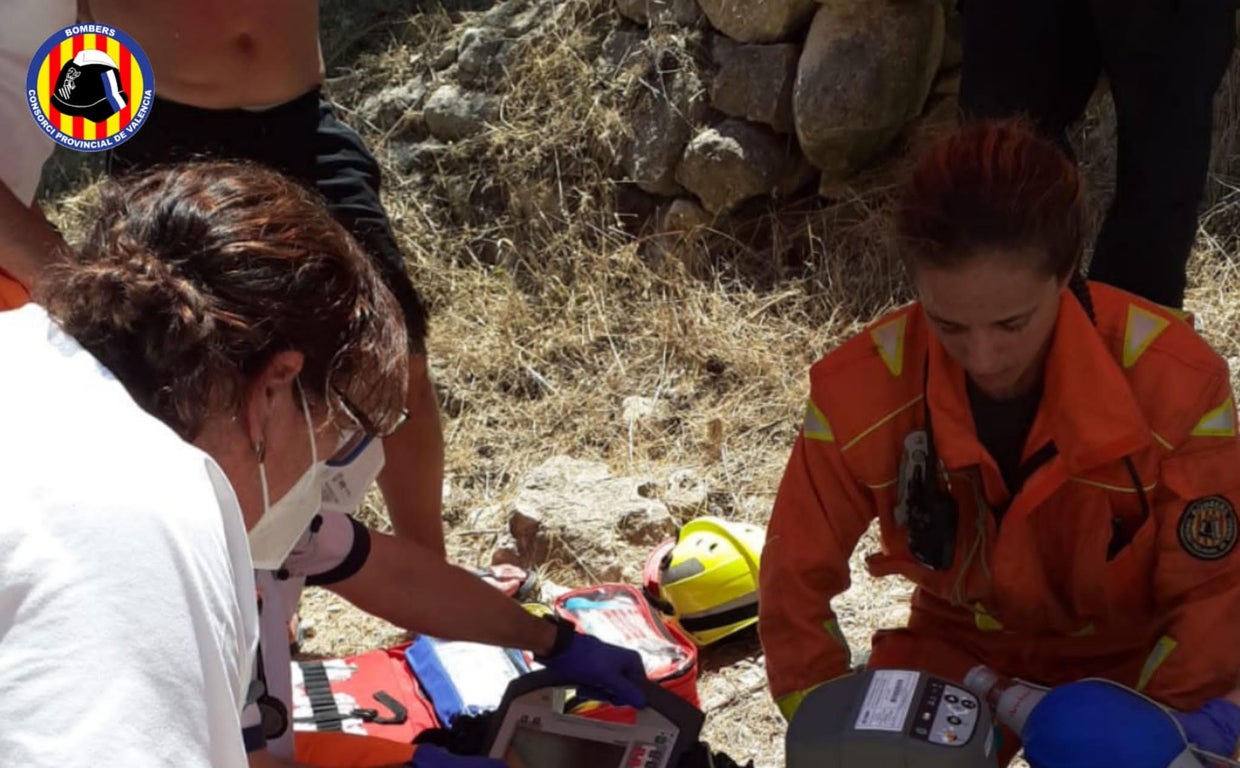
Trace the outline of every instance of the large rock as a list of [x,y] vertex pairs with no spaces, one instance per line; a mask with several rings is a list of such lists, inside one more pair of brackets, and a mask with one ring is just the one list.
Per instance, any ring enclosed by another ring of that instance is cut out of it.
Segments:
[[792,100],[800,49],[796,44],[740,45],[719,35],[712,45],[712,57],[716,70],[710,89],[711,104],[718,110],[726,114],[765,124],[784,134],[793,129]]
[[496,97],[481,93],[465,91],[454,85],[442,85],[434,91],[425,104],[423,111],[427,128],[434,137],[447,141],[463,139],[479,133],[498,116],[499,104]]
[[778,135],[768,128],[736,119],[728,119],[718,125],[699,132],[689,144],[677,172],[677,180],[700,199],[707,210],[713,213],[727,212],[746,200],[762,195],[785,195],[805,180],[807,164],[792,137]]
[[940,61],[944,36],[944,18],[941,0],[826,0],[813,20],[800,61],[794,91],[794,113],[796,132],[807,157],[823,171],[824,181],[843,180],[872,161],[922,109]]
[[358,113],[361,118],[381,130],[386,131],[397,125],[406,113],[419,107],[426,95],[427,88],[422,82],[412,81],[391,86],[366,98],[358,108]]
[[647,555],[659,543],[675,533],[676,527],[664,503],[648,497],[655,485],[650,479],[613,477],[605,464],[562,457],[554,457],[530,472],[522,481],[516,497],[507,507],[510,542],[495,553],[494,562],[510,562],[529,569],[552,562],[573,568],[594,581],[638,580]]
[[701,13],[696,0],[616,0],[617,11],[624,17],[641,24],[662,25],[672,24],[689,26],[697,24],[701,19]]
[[670,197],[679,195],[684,191],[676,181],[676,169],[696,126],[704,120],[707,108],[700,79],[695,71],[686,67],[668,71],[658,70],[645,82],[630,117],[633,134],[624,154],[624,169],[629,179],[646,192]]
[[817,0],[698,0],[701,9],[714,27],[736,41],[749,43],[760,42],[774,42],[788,39],[810,19],[818,5]]
[[471,27],[463,31],[458,46],[457,66],[459,80],[468,85],[478,85],[486,82],[502,73],[509,44],[502,31],[489,27]]

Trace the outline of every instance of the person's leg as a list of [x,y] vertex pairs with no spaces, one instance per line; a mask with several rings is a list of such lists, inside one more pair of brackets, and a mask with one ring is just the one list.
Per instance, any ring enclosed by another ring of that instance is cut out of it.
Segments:
[[298,732],[294,740],[295,760],[300,764],[322,768],[374,768],[406,764],[412,759],[415,745],[369,736],[362,736],[337,732]]
[[325,199],[330,211],[375,259],[389,288],[405,313],[412,349],[424,354],[427,329],[426,311],[407,274],[403,256],[380,198],[380,170],[376,161],[355,131],[335,116],[329,102],[321,101],[318,129],[315,140],[315,185]]
[[1067,129],[1080,115],[1097,85],[1100,65],[1092,24],[1081,0],[960,0],[963,41],[963,54],[960,105],[965,119],[1025,116],[1068,151]]
[[1115,99],[1118,135],[1118,166],[1115,195],[1096,243],[1089,274],[1092,279],[1114,285],[1169,307],[1181,308],[1186,284],[1186,265],[1196,233],[1198,212],[1209,167],[1214,96],[1231,59],[1235,43],[1234,0],[1090,0],[1103,49],[1104,66]]
[[408,407],[410,423],[384,442],[386,464],[378,480],[395,532],[443,555],[444,551],[442,522],[443,440],[437,398],[430,380],[426,356],[427,317],[425,308],[406,271],[406,265],[380,198],[380,167],[355,131],[336,118],[328,101],[321,102],[316,143],[315,183],[334,216],[350,231],[368,253],[374,257],[384,279],[404,313],[411,347]]

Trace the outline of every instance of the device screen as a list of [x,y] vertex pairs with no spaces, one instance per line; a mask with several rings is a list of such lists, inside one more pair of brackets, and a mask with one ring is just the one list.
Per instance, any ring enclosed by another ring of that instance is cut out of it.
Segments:
[[518,726],[514,732],[504,757],[509,768],[580,768],[585,765],[591,768],[619,768],[627,752],[627,746],[594,741]]

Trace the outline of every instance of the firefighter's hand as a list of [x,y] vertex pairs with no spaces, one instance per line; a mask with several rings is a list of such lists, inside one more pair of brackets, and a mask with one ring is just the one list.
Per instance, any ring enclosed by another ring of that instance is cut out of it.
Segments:
[[1205,752],[1229,758],[1235,753],[1240,736],[1240,707],[1226,699],[1211,699],[1197,711],[1182,713],[1174,713],[1175,718],[1179,721],[1190,743]]
[[414,768],[508,768],[507,764],[501,760],[478,756],[464,756],[456,755],[437,745],[427,743],[417,746],[412,759],[408,764]]

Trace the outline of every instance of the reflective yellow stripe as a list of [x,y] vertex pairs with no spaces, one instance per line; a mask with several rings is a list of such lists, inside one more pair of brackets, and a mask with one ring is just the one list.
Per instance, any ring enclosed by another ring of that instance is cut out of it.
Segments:
[[847,666],[851,666],[851,650],[845,637],[842,632],[836,619],[832,618],[825,621],[823,626],[827,633],[848,653]]
[[974,605],[975,624],[980,631],[1001,631],[1005,628],[999,621],[988,613],[982,604],[979,602]]
[[815,689],[811,688],[786,695],[777,699],[776,704],[785,720],[790,721],[804,699]]
[[[1071,481],[1086,485],[1103,489],[1110,491],[1134,494],[1136,493],[1136,488],[1132,486],[1116,486],[1075,476],[1069,476]],[[1151,492],[1157,487],[1157,483],[1152,483],[1142,488],[1146,493]]]
[[1233,401],[1230,394],[1222,404],[1206,413],[1191,432],[1192,436],[1219,437],[1234,437],[1236,433]]
[[1124,368],[1131,368],[1160,334],[1169,326],[1171,321],[1164,317],[1131,304],[1128,309],[1128,313],[1125,331],[1122,361]]
[[905,329],[907,321],[907,315],[902,315],[893,321],[871,330],[871,337],[881,358],[891,374],[895,377],[899,377],[902,372],[905,342]]
[[1167,636],[1163,636],[1156,642],[1143,667],[1136,687],[1136,691],[1143,691],[1152,677],[1170,654],[1175,650],[1178,644],[1175,640]]
[[883,426],[904,411],[922,401],[924,395],[918,393],[918,395],[892,412],[883,417],[841,447],[841,451],[846,451],[850,449],[867,436]]
[[826,442],[834,442],[834,436],[828,421],[812,400],[807,400],[806,412],[803,425],[803,435],[808,439]]
[[[790,721],[805,698],[815,689],[828,681],[811,686],[811,687],[790,693],[776,699],[776,704],[785,720]],[[851,651],[846,639],[843,634],[836,619],[832,618],[823,622],[823,628],[830,636],[840,644],[847,654],[846,666],[851,670]],[[839,677],[843,678],[856,673],[850,672]]]

